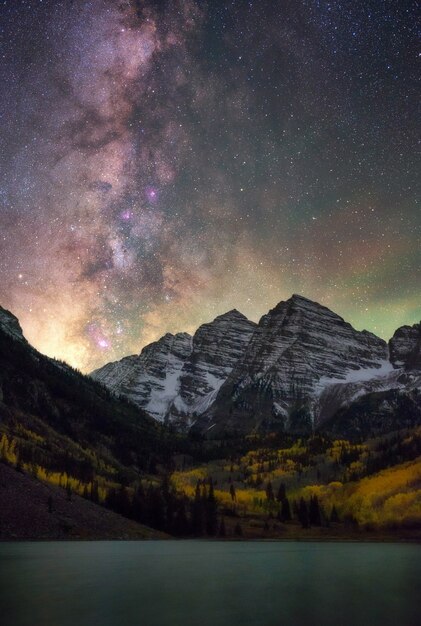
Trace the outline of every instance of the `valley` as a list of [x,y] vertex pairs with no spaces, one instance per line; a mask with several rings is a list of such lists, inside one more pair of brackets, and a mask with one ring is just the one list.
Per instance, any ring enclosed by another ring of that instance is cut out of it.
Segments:
[[[0,439],[1,485],[0,538],[150,537],[160,536],[232,539],[417,539],[421,536],[421,478],[420,325],[398,329],[389,344],[369,333],[357,331],[329,310],[295,295],[254,325],[235,310],[200,328],[193,338],[186,335],[168,336],[144,349],[139,357],[128,357],[87,377],[61,362],[41,355],[24,338],[17,319],[10,312],[0,309]],[[48,488],[66,509],[57,522],[49,503]],[[40,526],[15,523],[18,519],[33,519],[38,505],[43,522]]]

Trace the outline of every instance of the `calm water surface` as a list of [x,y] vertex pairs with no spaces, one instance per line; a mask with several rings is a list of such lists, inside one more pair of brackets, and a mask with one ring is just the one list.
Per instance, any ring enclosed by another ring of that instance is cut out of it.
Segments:
[[0,543],[0,623],[4,626],[272,626],[296,625],[347,626],[421,626],[421,546],[392,544],[262,543],[229,543],[190,541],[145,542]]

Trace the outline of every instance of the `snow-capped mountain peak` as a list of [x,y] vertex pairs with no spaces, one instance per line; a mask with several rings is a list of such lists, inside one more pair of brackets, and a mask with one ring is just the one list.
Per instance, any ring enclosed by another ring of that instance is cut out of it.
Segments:
[[234,309],[217,317],[211,322],[200,326],[192,338],[188,333],[166,334],[160,340],[144,347],[140,354],[124,358],[120,361],[108,364],[92,373],[92,377],[102,382],[117,393],[126,396],[160,420],[168,419],[188,423],[192,417],[200,414],[210,405],[250,339],[256,325]]
[[304,408],[313,417],[313,405],[320,392],[320,381],[329,379],[346,381],[353,371],[365,369],[380,370],[388,356],[387,343],[368,331],[357,331],[341,317],[329,309],[295,293],[290,299],[281,302],[261,318],[250,342],[210,408],[201,418],[204,430],[214,423],[225,429],[249,429],[251,424],[290,428],[291,415],[297,407]]
[[388,346],[384,340],[365,330],[359,331],[331,310],[299,294],[295,294],[287,300],[280,302],[255,324],[235,309],[216,317],[212,322],[201,325],[192,337],[186,333],[168,334],[143,349],[141,353],[104,366],[91,375],[118,393],[126,396],[159,420],[169,420],[184,429],[194,423],[194,428],[214,436],[232,431],[245,433],[255,430],[281,429],[290,430],[315,427],[366,394],[394,389],[411,392],[421,385],[421,366],[421,324],[399,328]]

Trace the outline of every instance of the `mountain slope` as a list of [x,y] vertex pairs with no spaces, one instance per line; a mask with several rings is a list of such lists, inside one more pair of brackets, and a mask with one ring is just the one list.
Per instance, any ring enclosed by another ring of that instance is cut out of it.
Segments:
[[220,388],[245,350],[255,329],[256,325],[235,309],[215,318],[211,323],[201,325],[194,335],[192,343],[192,350],[182,369],[180,380],[180,391],[171,408],[171,416],[191,416],[200,415],[212,404]]
[[0,463],[0,541],[21,540],[93,539],[162,539],[167,537],[165,534],[129,520],[86,499],[73,494],[70,500],[64,490],[42,482],[27,474]]
[[249,432],[255,428],[272,429],[285,429],[299,432],[310,428],[313,415],[313,407],[324,386],[346,379],[353,373],[360,375],[363,370],[370,370],[371,375],[388,367],[388,352],[386,342],[367,331],[358,331],[329,309],[298,295],[293,295],[289,300],[280,303],[266,315],[262,317],[244,354],[221,389],[214,403],[198,422],[197,427],[204,431],[211,429],[216,432],[232,431]]
[[390,359],[395,367],[403,367],[406,369],[416,369],[421,370],[421,322],[412,326],[403,326],[397,329],[394,334],[389,343],[390,355]]
[[186,332],[175,335],[167,334],[157,341],[145,347],[139,355],[131,356],[114,363],[110,363],[92,373],[92,378],[103,383],[115,392],[127,398],[150,413],[156,419],[188,424],[192,417],[202,413],[213,401],[219,389],[246,348],[256,325],[236,310],[232,310],[209,323],[201,325],[192,338]]
[[332,436],[343,437],[353,440],[361,440],[404,429],[409,429],[421,424],[421,395],[417,388],[411,390],[407,389],[393,388],[382,391],[370,392],[357,398],[349,404],[343,406],[329,419],[320,426],[324,432],[329,432]]
[[[148,468],[151,458],[165,455],[166,443],[155,420],[139,409],[126,402],[119,402],[106,388],[62,363],[44,356],[30,346],[20,333],[10,332],[10,328],[16,330],[16,318],[0,308],[0,431],[12,433],[24,427],[29,432],[38,432],[42,441],[36,445],[29,441],[27,447],[37,448],[36,454],[50,459],[51,463],[58,462],[58,456],[64,458],[71,446],[77,446],[79,451],[75,456],[79,457],[77,462],[81,467],[88,463],[92,465],[92,451],[97,451],[97,455],[103,458],[118,471],[121,467]],[[50,447],[55,440],[56,446]]]
[[191,353],[192,337],[186,333],[179,333],[175,335],[168,333],[160,339],[146,346],[139,355],[135,355],[124,358],[120,361],[109,363],[91,374],[92,378],[102,383],[117,394],[128,398],[136,405],[145,409],[154,417],[159,420],[166,416],[171,405],[178,393],[180,386],[180,378],[184,364]]
[[349,374],[346,381],[335,382],[324,386],[315,406],[316,425],[325,428],[332,427],[333,432],[347,436],[365,436],[405,427],[418,422],[421,415],[421,370],[420,348],[421,340],[421,325],[416,323],[413,327],[405,326],[397,329],[389,342],[390,361],[377,371],[363,370]]
[[18,318],[16,317],[9,311],[0,307],[0,330],[15,339],[22,342],[26,343]]

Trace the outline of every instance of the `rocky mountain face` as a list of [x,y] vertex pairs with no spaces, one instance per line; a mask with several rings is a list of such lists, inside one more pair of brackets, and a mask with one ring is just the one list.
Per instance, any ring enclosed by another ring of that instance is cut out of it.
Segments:
[[317,400],[325,387],[340,381],[345,382],[370,370],[371,376],[388,366],[388,355],[387,344],[381,339],[366,331],[358,331],[329,309],[298,295],[293,295],[289,300],[280,303],[266,315],[262,317],[245,352],[221,389],[214,403],[202,417],[197,426],[203,431],[211,429],[220,432],[240,430],[283,428],[293,432],[307,429],[312,425]]
[[21,341],[26,341],[23,335],[23,333],[17,317],[16,317],[9,311],[5,309],[0,306],[0,329],[4,332],[12,337]]
[[127,357],[119,361],[108,364],[92,373],[91,377],[101,382],[115,393],[127,397],[136,405],[144,408],[154,417],[159,420],[164,418],[177,395],[179,391],[181,371],[192,350],[192,337],[186,333],[179,333],[175,335],[168,333],[160,339],[144,347],[140,354]]
[[257,325],[236,310],[232,310],[209,323],[201,325],[192,338],[188,333],[180,333],[175,335],[167,334],[159,340],[145,347],[140,354],[128,357],[114,363],[110,363],[92,373],[92,378],[101,382],[117,393],[127,397],[134,403],[143,408],[157,419],[176,422],[180,425],[187,424],[196,416],[204,412],[213,401],[222,385],[243,353]]
[[421,369],[421,322],[412,326],[403,326],[396,330],[389,343],[390,359],[394,367],[402,367],[406,369]]
[[370,392],[356,397],[350,404],[345,404],[329,419],[323,424],[323,428],[335,437],[353,440],[363,440],[403,429],[410,429],[421,424],[421,402],[420,385],[421,381],[419,377],[416,385],[406,387],[401,385],[380,391]]
[[[404,326],[396,330],[393,337],[389,342],[389,361],[385,362],[379,370],[363,370],[348,374],[346,382],[335,382],[324,386],[315,405],[315,424],[324,427],[331,423],[336,423],[333,433],[342,428],[348,420],[349,426],[342,431],[347,436],[352,428],[362,436],[379,431],[380,424],[386,432],[390,423],[396,418],[396,429],[405,427],[408,416],[421,415],[421,358],[420,354],[421,344],[421,325],[416,323],[413,327]],[[351,419],[355,409],[358,419]],[[362,425],[361,419],[366,419],[366,424]],[[418,404],[419,410],[418,414],[415,408]],[[373,426],[377,422],[377,431]]]
[[404,326],[396,330],[389,344],[390,361],[377,371],[363,370],[353,380],[327,385],[318,398],[316,414],[317,424],[324,428],[329,428],[334,435],[339,433],[343,436],[365,437],[402,428],[407,428],[421,422],[421,324],[411,326]]
[[397,369],[396,370],[390,362],[385,364],[376,372],[361,370],[359,379],[342,382],[338,382],[325,386],[316,401],[314,407],[315,425],[323,428],[327,424],[346,408],[350,407],[362,398],[370,396],[379,398],[382,393],[394,390],[400,395],[411,394],[417,395],[418,391],[421,387],[421,371]]
[[385,393],[386,403],[393,397],[386,394],[393,389],[396,393],[391,407],[402,406],[401,398],[407,396],[407,404],[416,403],[421,386],[420,331],[421,325],[405,326],[397,330],[389,344],[368,331],[358,331],[331,310],[299,295],[293,295],[289,300],[281,302],[255,325],[235,309],[200,327],[192,338],[188,334],[167,335],[143,349],[140,355],[128,357],[99,369],[91,375],[117,393],[127,397],[159,420],[168,420],[182,429],[191,425],[194,431],[211,437],[271,430],[285,430],[298,434],[324,427],[358,401],[364,411],[367,405],[361,399],[369,396],[378,399]]
[[225,314],[217,317],[213,322],[201,325],[193,337],[191,354],[184,364],[181,372],[179,393],[171,408],[171,414],[173,418],[180,416],[196,416],[202,414],[214,401],[220,388],[243,353],[250,340],[256,325],[235,309]]

